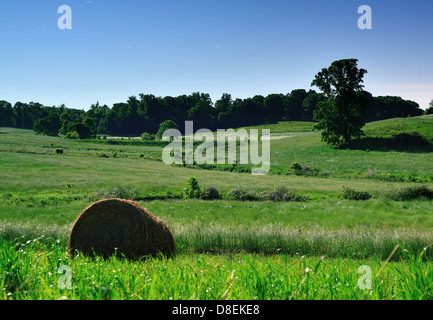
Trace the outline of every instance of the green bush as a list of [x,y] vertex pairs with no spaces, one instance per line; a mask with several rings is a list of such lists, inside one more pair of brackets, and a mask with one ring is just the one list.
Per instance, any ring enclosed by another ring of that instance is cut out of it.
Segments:
[[302,202],[306,201],[306,198],[303,196],[298,194],[293,191],[289,190],[285,187],[280,187],[272,191],[266,191],[261,193],[264,200],[273,201],[278,201],[287,202],[291,201]]
[[97,154],[97,157],[102,158],[109,158],[109,156],[108,155],[104,153],[99,153],[101,154]]
[[156,137],[158,137],[158,139],[161,139],[165,131],[169,129],[178,129],[178,125],[173,121],[171,120],[167,120],[161,123],[160,122],[158,133],[157,131]]
[[155,140],[155,136],[150,134],[151,133],[145,132],[141,134],[141,139],[144,141],[148,141]]
[[193,177],[189,177],[191,178],[188,178],[186,186],[183,191],[183,197],[186,199],[198,199],[202,196],[203,192],[203,191],[199,185],[197,178]]
[[80,139],[80,136],[77,131],[71,131],[67,133],[66,136],[67,139],[74,139],[76,140]]
[[97,191],[93,192],[89,197],[89,200],[97,201],[103,199],[114,198],[125,199],[129,199],[133,200],[139,196],[137,189],[131,189],[124,187],[116,187],[112,189],[104,189]]
[[228,198],[232,200],[245,201],[262,201],[285,202],[292,201],[303,202],[307,200],[307,198],[292,191],[291,191],[284,187],[281,187],[274,190],[266,190],[259,193],[253,191],[240,188],[235,188],[231,190],[228,194]]
[[301,172],[303,169],[302,165],[300,163],[296,162],[294,162],[293,164],[292,162],[290,169],[296,172]]
[[243,201],[256,201],[261,200],[261,198],[256,192],[243,189],[244,188],[234,188],[230,190],[228,194],[228,198],[232,200]]
[[219,192],[216,188],[212,187],[209,187],[205,189],[202,195],[202,198],[205,200],[220,200],[221,198],[221,196]]
[[351,188],[343,187],[343,191],[341,195],[342,198],[348,200],[359,200],[363,201],[368,200],[373,197],[372,196],[372,195],[367,192],[363,191],[357,191]]
[[426,138],[416,131],[409,131],[411,132],[406,132],[395,134],[392,135],[392,141],[394,145],[408,145],[412,146],[414,145],[416,146],[425,145],[429,143],[427,139],[428,138]]
[[392,190],[385,193],[385,197],[386,197],[392,200],[399,201],[403,201],[419,199],[420,198],[433,199],[433,190],[424,185],[420,185],[422,186],[415,186]]

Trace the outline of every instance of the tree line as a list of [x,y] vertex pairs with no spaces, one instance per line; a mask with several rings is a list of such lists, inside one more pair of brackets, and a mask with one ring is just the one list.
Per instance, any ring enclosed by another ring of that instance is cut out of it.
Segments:
[[[53,136],[63,135],[69,138],[95,138],[97,134],[137,136],[143,133],[156,134],[162,121],[170,120],[177,124],[182,132],[185,120],[193,120],[195,128],[207,128],[212,130],[233,128],[282,121],[315,121],[314,114],[321,102],[325,101],[329,98],[323,93],[319,93],[313,90],[297,89],[287,94],[270,94],[266,96],[257,95],[253,97],[243,99],[237,98],[233,100],[232,95],[225,93],[214,104],[208,93],[195,92],[189,95],[157,97],[151,94],[141,94],[129,97],[127,101],[113,104],[111,108],[106,105],[92,104],[87,111],[69,108],[64,105],[48,107],[36,102],[24,103],[18,102],[13,105],[5,100],[0,101],[0,126],[28,129],[32,129],[37,133]],[[417,103],[394,96],[384,96],[374,97],[368,92],[363,90],[359,93],[368,101],[367,122],[397,117],[418,116],[424,113]]]

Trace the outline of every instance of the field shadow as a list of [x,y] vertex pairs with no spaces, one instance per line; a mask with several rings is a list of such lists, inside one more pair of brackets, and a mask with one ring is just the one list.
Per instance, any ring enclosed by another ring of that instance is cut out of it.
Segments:
[[433,144],[429,142],[424,140],[414,141],[402,141],[393,137],[362,137],[362,138],[354,140],[348,145],[344,147],[346,149],[368,151],[392,151],[412,153],[433,153]]

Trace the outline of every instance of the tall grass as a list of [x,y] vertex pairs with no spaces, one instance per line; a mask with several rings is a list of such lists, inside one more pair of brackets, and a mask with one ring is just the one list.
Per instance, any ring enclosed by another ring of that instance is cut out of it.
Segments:
[[[384,260],[397,244],[401,244],[408,250],[414,251],[421,250],[433,242],[433,236],[432,232],[404,228],[376,230],[371,228],[361,227],[354,229],[329,229],[321,227],[296,228],[275,224],[260,226],[222,225],[214,223],[208,224],[195,222],[190,224],[171,223],[170,227],[173,232],[176,245],[176,251],[180,254],[213,254],[258,253],[268,255],[280,255],[295,256],[299,255],[316,256],[326,255],[327,257],[340,258],[361,259],[374,258]],[[5,223],[0,226],[0,239],[25,242],[37,239],[42,243],[48,243],[53,240],[62,245],[66,246],[71,225],[58,226],[54,225],[36,225],[29,223]],[[433,258],[432,252],[425,253],[425,258]],[[399,259],[401,254],[395,254],[393,259]]]
[[[0,240],[0,300],[47,300],[56,299],[111,300],[119,299],[130,300],[264,300],[367,299],[376,300],[389,299],[432,299],[433,262],[423,260],[422,252],[409,253],[404,251],[401,262],[385,263],[375,259],[362,260],[320,257],[289,256],[285,255],[265,256],[257,254],[205,255],[182,254],[173,259],[165,259],[153,258],[142,261],[128,261],[114,256],[105,260],[98,257],[92,259],[80,256],[72,258],[66,255],[65,248],[56,242],[43,243],[38,239],[24,242]],[[368,266],[371,270],[371,288],[359,287],[360,275],[358,271],[360,266]],[[66,266],[70,272],[70,282],[59,267]]]
[[[276,225],[271,225],[260,227],[234,227],[230,228],[213,225],[204,227],[200,223],[187,226],[175,226],[174,233],[179,253],[216,253],[220,254],[241,253],[283,254],[291,256],[299,255],[320,256],[361,259],[371,258],[386,259],[394,247],[399,244],[412,251],[421,250],[433,241],[433,234],[416,230],[402,229],[395,229],[373,230],[369,228],[360,228],[353,230],[347,229],[331,230],[318,227],[314,228],[286,228]],[[396,254],[392,259],[399,259],[400,255]],[[431,253],[427,253],[425,257],[432,258]]]

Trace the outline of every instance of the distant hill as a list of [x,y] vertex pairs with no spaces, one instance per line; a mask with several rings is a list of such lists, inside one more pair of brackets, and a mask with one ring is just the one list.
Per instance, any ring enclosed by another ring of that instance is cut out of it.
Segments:
[[390,137],[396,134],[407,133],[415,131],[428,139],[428,140],[433,141],[433,115],[425,115],[423,116],[412,117],[402,118],[395,118],[367,123],[363,129],[366,135],[366,136],[377,137]]
[[[401,118],[395,118],[370,122],[364,126],[363,130],[368,137],[382,137],[384,138],[391,137],[396,134],[405,133],[409,133],[415,131],[425,137],[429,140],[433,140],[433,115],[425,115],[423,116]],[[311,132],[316,122],[290,121],[282,121],[273,123],[244,127],[243,128],[249,129],[270,129],[272,134],[292,133],[299,132]]]

